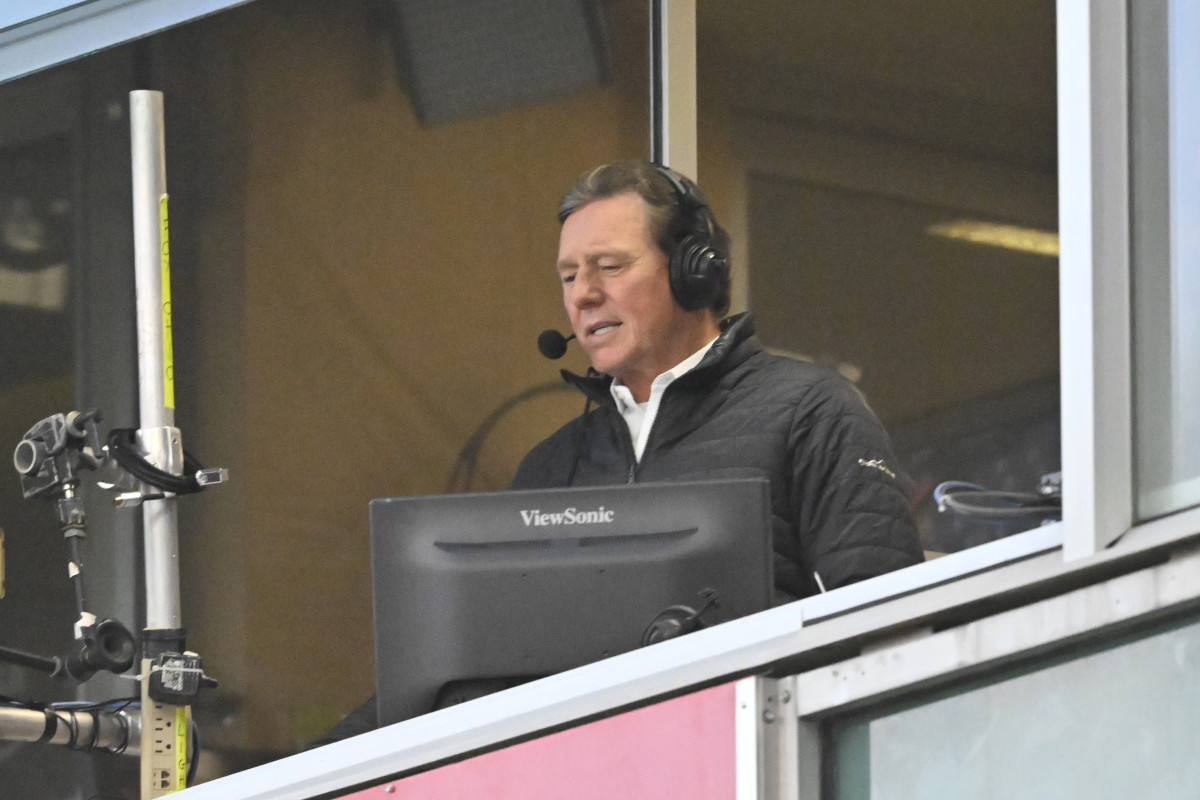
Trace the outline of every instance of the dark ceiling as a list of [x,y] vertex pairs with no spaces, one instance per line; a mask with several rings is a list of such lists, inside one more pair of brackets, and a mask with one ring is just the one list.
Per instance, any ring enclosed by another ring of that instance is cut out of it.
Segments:
[[699,50],[702,80],[706,63],[735,71],[746,89],[737,101],[748,111],[926,144],[1044,170],[1053,170],[1056,93],[1054,0],[965,0],[961,2],[914,3],[885,0],[757,0],[749,4],[701,0],[698,4]]

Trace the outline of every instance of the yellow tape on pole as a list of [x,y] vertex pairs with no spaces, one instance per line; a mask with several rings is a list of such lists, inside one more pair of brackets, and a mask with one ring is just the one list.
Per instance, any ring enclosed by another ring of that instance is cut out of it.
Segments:
[[160,222],[160,259],[161,281],[163,367],[164,392],[164,406],[171,409],[175,409],[173,368],[172,314],[170,288],[169,228],[168,219],[168,195],[164,193],[159,198]]
[[189,770],[188,747],[188,738],[189,716],[187,707],[177,706],[175,710],[175,749],[176,759],[175,776],[176,792],[187,788],[187,777]]

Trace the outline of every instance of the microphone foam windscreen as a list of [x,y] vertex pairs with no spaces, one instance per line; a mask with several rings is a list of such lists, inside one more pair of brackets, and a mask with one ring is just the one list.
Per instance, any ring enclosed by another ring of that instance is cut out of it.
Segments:
[[553,359],[561,358],[565,354],[567,347],[567,339],[557,330],[550,329],[542,332],[538,338],[538,348],[541,353],[548,358]]

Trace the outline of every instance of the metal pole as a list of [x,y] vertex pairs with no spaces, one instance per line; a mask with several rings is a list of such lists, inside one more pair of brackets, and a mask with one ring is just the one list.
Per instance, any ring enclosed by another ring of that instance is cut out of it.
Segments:
[[[139,444],[149,461],[162,470],[179,476],[183,470],[183,454],[180,433],[174,426],[174,397],[169,255],[169,233],[165,168],[165,143],[162,93],[153,91],[135,91],[130,94],[139,376],[140,427],[137,433]],[[151,698],[152,671],[159,656],[184,650],[184,631],[181,627],[176,499],[170,494],[160,499],[147,499],[143,504],[146,599],[146,626],[143,639],[142,682],[142,729],[147,732],[141,752],[141,797],[146,800],[186,788],[188,708],[184,705],[171,705]]]
[[[161,469],[177,475],[182,473],[182,448],[178,430],[174,428],[174,397],[169,270],[169,252],[163,106],[161,92],[135,91],[130,94],[133,177],[133,197],[139,379],[140,443],[150,461]],[[143,503],[145,572],[147,597],[146,628],[180,628],[177,516],[174,497]]]
[[106,708],[86,709],[59,708],[42,711],[16,708],[0,707],[0,741],[39,742],[64,745],[76,750],[101,751],[131,755],[139,755],[141,725],[141,718],[127,710]]

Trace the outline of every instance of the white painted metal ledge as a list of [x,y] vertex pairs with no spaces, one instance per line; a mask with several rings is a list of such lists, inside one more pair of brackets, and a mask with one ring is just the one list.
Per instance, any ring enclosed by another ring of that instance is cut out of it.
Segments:
[[848,710],[916,688],[979,671],[1092,634],[1138,622],[1165,611],[1200,604],[1200,549],[1194,548],[1161,564],[934,634],[901,643],[796,676],[797,712],[802,716]]

